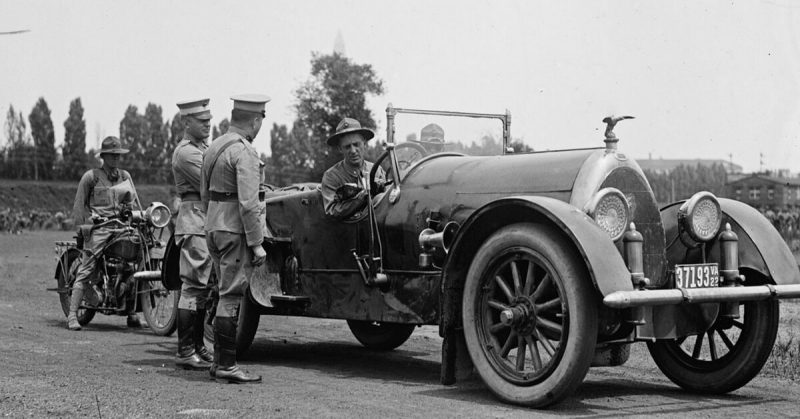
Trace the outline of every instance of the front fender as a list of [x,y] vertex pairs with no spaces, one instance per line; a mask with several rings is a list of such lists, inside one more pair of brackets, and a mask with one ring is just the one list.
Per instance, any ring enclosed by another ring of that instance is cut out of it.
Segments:
[[[732,199],[718,198],[724,216],[723,221],[730,223],[732,230],[738,235],[738,255],[740,267],[757,272],[770,279],[772,284],[779,285],[800,283],[800,272],[795,258],[783,239],[768,220],[755,209],[748,205]],[[661,213],[668,243],[677,236],[678,228],[677,212],[683,200],[662,208]],[[678,263],[693,263],[698,257],[697,252],[688,252],[679,239],[666,253],[671,267]],[[719,243],[715,242],[707,254],[709,261],[720,262]]]
[[[541,196],[512,196],[491,202],[473,213],[459,230],[448,256],[445,266],[449,266],[451,262],[462,267],[461,272],[468,268],[468,263],[481,243],[492,233],[502,226],[518,222],[543,222],[552,224],[559,228],[572,243],[585,261],[592,280],[597,290],[604,296],[616,291],[633,290],[629,271],[618,249],[605,232],[597,226],[593,220],[582,211],[567,203],[553,198]],[[446,271],[442,289],[453,288],[448,286],[448,276]]]

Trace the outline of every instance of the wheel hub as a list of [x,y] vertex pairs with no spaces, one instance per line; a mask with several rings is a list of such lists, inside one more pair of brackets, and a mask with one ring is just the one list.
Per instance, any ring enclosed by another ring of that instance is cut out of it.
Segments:
[[502,323],[510,327],[522,336],[530,335],[536,326],[536,321],[537,317],[534,303],[527,297],[517,297],[511,307],[501,311],[499,316]]

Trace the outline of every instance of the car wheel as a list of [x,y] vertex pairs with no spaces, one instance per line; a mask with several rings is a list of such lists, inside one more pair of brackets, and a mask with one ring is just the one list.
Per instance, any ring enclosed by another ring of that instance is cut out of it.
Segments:
[[258,304],[254,302],[248,286],[242,298],[240,306],[237,331],[236,335],[237,357],[245,357],[247,354],[256,334],[260,319],[260,314]]
[[593,357],[597,332],[597,303],[585,264],[559,230],[542,224],[520,223],[502,228],[486,240],[476,254],[467,274],[463,296],[462,317],[467,348],[476,370],[493,393],[506,402],[535,407],[543,407],[557,402],[572,393],[585,377]]
[[[779,301],[749,301],[740,304],[740,318],[736,319],[719,317],[706,333],[677,339],[648,342],[648,349],[657,366],[669,379],[684,389],[696,392],[711,394],[721,394],[735,390],[746,384],[759,373],[770,355],[776,338],[779,321]],[[754,275],[747,275],[747,283],[756,283]]]
[[347,320],[348,327],[359,342],[364,346],[370,349],[387,351],[392,350],[400,346],[407,341],[413,332],[416,326],[412,324],[391,323],[353,320]]

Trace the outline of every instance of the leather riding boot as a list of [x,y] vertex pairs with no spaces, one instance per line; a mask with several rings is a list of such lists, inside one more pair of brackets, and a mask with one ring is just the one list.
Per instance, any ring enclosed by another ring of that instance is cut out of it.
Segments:
[[[238,318],[230,317],[216,317],[215,338],[215,343],[219,342],[219,363],[214,376],[219,380],[227,380],[228,383],[246,383],[261,382],[262,376],[249,375],[236,364],[236,332],[238,324]],[[218,355],[215,351],[215,357]]]
[[84,295],[84,289],[81,287],[73,287],[70,299],[70,304],[69,311],[67,319],[68,325],[68,329],[76,331],[81,330],[81,326],[77,318],[77,312],[79,308]]
[[178,349],[175,364],[186,369],[205,369],[209,368],[210,364],[199,357],[195,351],[194,342],[194,333],[197,315],[196,311],[185,309],[179,309],[177,318],[178,344]]
[[214,359],[212,353],[207,349],[204,341],[205,329],[205,324],[206,310],[197,310],[196,313],[194,324],[193,340],[195,351],[199,357],[207,363],[211,363]]

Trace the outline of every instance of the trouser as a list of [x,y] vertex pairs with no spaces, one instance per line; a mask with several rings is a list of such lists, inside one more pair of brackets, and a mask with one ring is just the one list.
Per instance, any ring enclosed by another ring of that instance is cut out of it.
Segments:
[[246,244],[246,239],[244,234],[221,231],[211,231],[206,236],[209,252],[214,263],[219,291],[219,300],[215,316],[224,317],[238,317],[240,301],[248,284],[248,279],[252,274],[254,268],[252,264],[252,252]]
[[178,308],[194,311],[206,310],[211,286],[209,281],[212,270],[212,262],[205,237],[200,235],[180,235],[175,237],[176,244],[180,245],[180,275],[182,283],[181,292]]
[[76,279],[73,288],[86,289],[88,282],[95,272],[97,263],[97,257],[111,237],[112,233],[110,229],[102,228],[98,228],[93,230],[89,238],[84,241],[84,247],[81,261],[76,274]]

